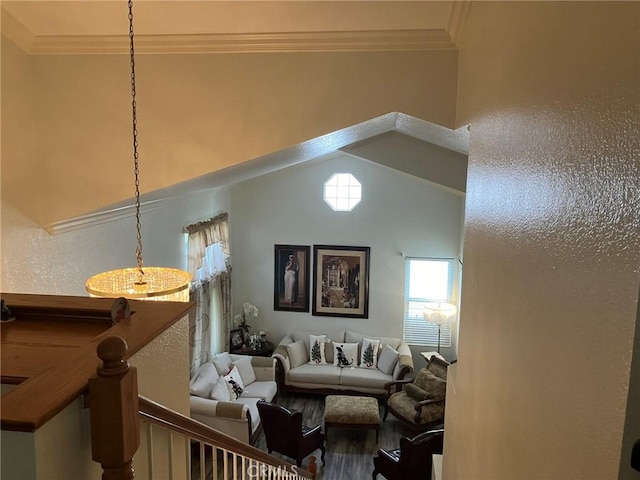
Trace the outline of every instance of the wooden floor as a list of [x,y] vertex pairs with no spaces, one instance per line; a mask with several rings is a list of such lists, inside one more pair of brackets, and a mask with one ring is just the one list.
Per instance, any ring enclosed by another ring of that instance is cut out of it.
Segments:
[[[364,480],[372,478],[373,466],[373,458],[376,454],[378,448],[391,449],[399,447],[399,439],[403,436],[411,437],[416,434],[390,414],[385,422],[381,422],[380,429],[379,444],[376,444],[375,430],[363,430],[336,428],[330,430],[326,443],[325,466],[320,459],[320,451],[313,452],[318,462],[317,480]],[[324,403],[324,395],[302,394],[296,394],[280,392],[274,402],[283,405],[292,410],[298,410],[302,412],[305,425],[314,426],[318,424],[323,425]],[[260,449],[266,451],[266,445],[263,431],[254,445]],[[295,461],[273,452],[273,455],[295,463]],[[379,404],[381,420],[384,410],[383,404],[380,400]],[[308,458],[303,461],[303,467],[307,465]],[[381,480],[385,477],[377,476]]]

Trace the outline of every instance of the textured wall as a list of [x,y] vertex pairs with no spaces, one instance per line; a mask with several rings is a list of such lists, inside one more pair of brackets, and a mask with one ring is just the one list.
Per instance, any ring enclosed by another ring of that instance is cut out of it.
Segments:
[[448,420],[444,461],[445,478],[504,479],[618,478],[632,359],[640,274],[640,207],[639,196],[640,161],[638,108],[640,96],[640,5],[636,2],[473,2],[460,54],[459,123],[471,122],[459,355],[455,391]]
[[[84,284],[87,278],[99,272],[136,265],[135,251],[136,243],[135,220],[132,216],[52,236],[10,204],[4,201],[1,205],[1,230],[2,252],[0,278],[3,291],[17,293],[59,294],[66,295],[86,295]],[[186,268],[186,252],[183,229],[185,225],[209,218],[229,209],[229,194],[226,188],[217,191],[176,198],[164,203],[159,209],[143,213],[142,222],[144,265]]]

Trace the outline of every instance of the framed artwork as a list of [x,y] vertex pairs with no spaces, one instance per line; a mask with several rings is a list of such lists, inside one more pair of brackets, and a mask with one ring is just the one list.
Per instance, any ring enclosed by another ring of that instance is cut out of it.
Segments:
[[242,328],[237,329],[230,330],[230,351],[236,351],[241,350],[244,342],[244,332]]
[[308,312],[310,293],[309,283],[310,273],[310,247],[298,245],[274,245],[274,310]]
[[315,245],[314,250],[314,282],[313,289],[314,293],[312,315],[368,318],[369,272],[369,265],[370,247],[333,246],[323,245]]

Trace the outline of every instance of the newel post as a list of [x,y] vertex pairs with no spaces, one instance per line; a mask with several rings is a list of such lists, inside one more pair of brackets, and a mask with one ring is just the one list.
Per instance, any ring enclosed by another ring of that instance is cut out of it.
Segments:
[[126,341],[120,337],[112,336],[104,339],[97,348],[97,353],[103,364],[97,368],[97,373],[89,381],[89,398],[91,427],[92,459],[101,464],[103,469],[102,480],[130,480],[134,478],[132,459],[139,446],[140,438],[138,409],[137,371],[125,360],[128,348]]

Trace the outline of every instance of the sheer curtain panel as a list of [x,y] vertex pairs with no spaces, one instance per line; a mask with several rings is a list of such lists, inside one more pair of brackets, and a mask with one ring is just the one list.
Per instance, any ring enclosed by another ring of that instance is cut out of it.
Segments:
[[196,302],[197,306],[190,318],[191,373],[210,359],[212,354],[228,348],[228,338],[230,326],[230,279],[228,227],[228,213],[223,213],[214,218],[185,227],[188,237],[188,270],[194,277],[190,293],[190,300]]

